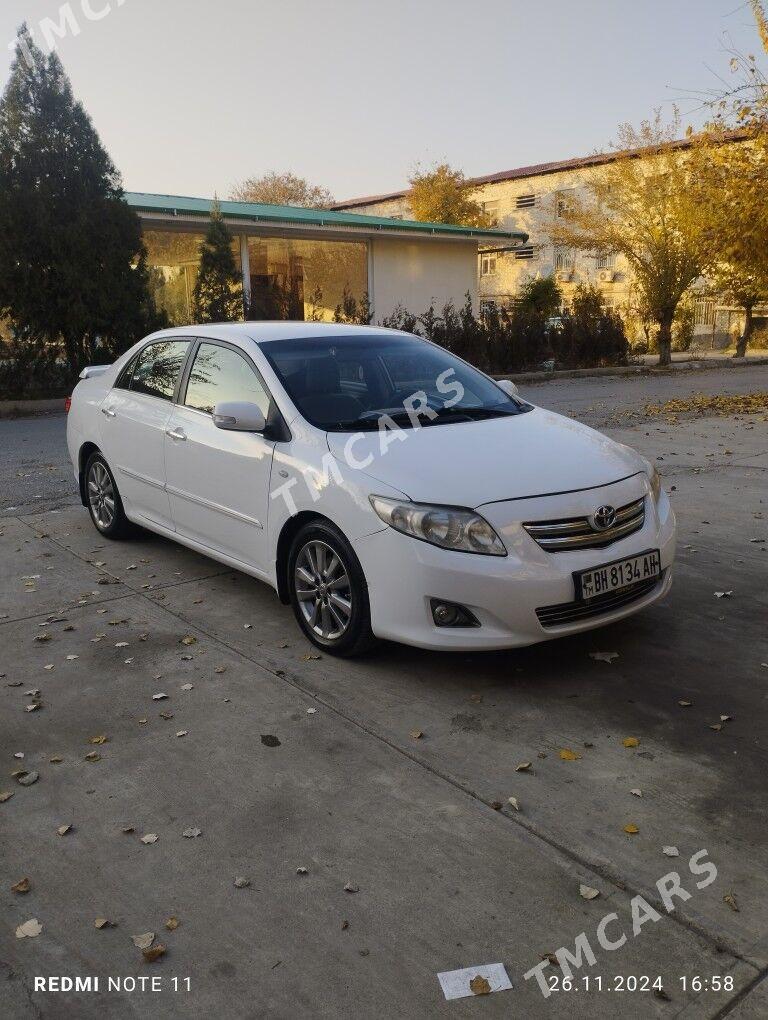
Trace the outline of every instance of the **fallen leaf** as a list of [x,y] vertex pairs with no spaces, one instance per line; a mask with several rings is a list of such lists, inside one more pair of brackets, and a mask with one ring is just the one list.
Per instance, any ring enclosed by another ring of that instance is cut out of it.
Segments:
[[274,748],[275,747],[281,746],[281,742],[276,736],[269,734],[259,736],[262,744],[268,747]]
[[159,713],[159,717],[167,721],[168,721],[174,718],[174,713],[167,711],[163,711]]
[[92,751],[85,755],[85,760],[91,762],[97,762],[102,760],[102,755],[95,751]]
[[415,730],[410,731],[409,736],[414,739],[421,739],[423,736],[423,731],[415,729]]
[[351,882],[347,882],[344,886],[344,891],[347,891],[349,893],[357,893],[359,890],[359,886]]
[[143,950],[142,954],[146,962],[150,963],[154,962],[163,956],[167,951],[165,945],[159,944],[150,948]]
[[234,882],[234,886],[237,888],[245,888],[251,885],[250,879],[243,877],[235,877]]
[[36,918],[32,918],[16,928],[16,938],[21,939],[27,937],[36,937],[42,932],[42,926]]
[[546,953],[541,955],[541,960],[547,960],[550,965],[558,967],[561,965],[557,957],[554,953]]
[[25,711],[29,713],[38,710],[42,707],[42,703],[38,701],[33,703],[25,706]]
[[470,979],[469,986],[474,995],[484,995],[492,993],[490,984],[486,978],[480,975],[478,975]]
[[580,754],[568,748],[560,749],[559,754],[560,759],[566,761],[574,761],[579,760],[583,757]]
[[638,788],[635,788],[630,790],[631,794],[638,797],[643,797],[642,790]]
[[190,646],[196,643],[197,639],[191,635],[186,635],[180,639],[180,643],[186,646]]
[[94,927],[100,930],[105,928],[112,927],[116,927],[115,923],[107,918],[100,917],[95,919],[94,923]]
[[518,764],[515,768],[515,772],[522,772],[530,770],[532,767],[532,762],[526,761],[527,762],[522,762]]
[[306,875],[308,874],[308,870],[305,866],[300,866],[296,868],[296,874],[301,875]]
[[11,891],[17,894],[25,894],[29,892],[31,888],[31,882],[28,877],[24,877],[15,884],[11,886]]
[[684,699],[680,699],[677,704],[681,706],[682,707],[689,707],[693,704],[690,700]]
[[322,655],[313,653],[309,653],[301,656],[301,660],[304,661],[320,660]]
[[635,834],[639,833],[639,829],[634,823],[630,823],[625,825],[623,831],[628,834]]
[[152,696],[152,700],[158,701],[163,700],[168,698],[167,694],[163,692],[159,692]]
[[517,798],[513,797],[509,797],[508,802],[513,809],[520,812],[520,807]]
[[135,830],[134,826],[125,826],[120,830],[125,834],[132,834]]
[[735,896],[732,892],[728,892],[723,898],[723,901],[735,912],[739,912],[740,910]]
[[14,791],[0,791],[0,803],[4,803],[11,799],[14,795]]
[[71,824],[65,824],[57,827],[57,833],[59,836],[63,836],[69,833],[73,828]]
[[202,834],[202,830],[196,827],[189,827],[183,831],[182,835],[186,838],[194,838],[198,837]]
[[49,758],[49,763],[55,764],[62,763],[64,759],[58,755],[54,755]]
[[715,597],[720,598],[730,598],[734,592],[732,591],[722,591],[714,593]]
[[36,771],[32,771],[18,778],[17,782],[23,786],[30,786],[39,780],[39,773]]
[[75,654],[70,654],[66,656],[66,660],[69,661],[73,661],[79,658],[79,655]]
[[597,889],[584,884],[580,884],[579,891],[581,897],[587,900],[592,900],[600,896],[600,891]]
[[158,839],[158,835],[153,833],[149,833],[141,837],[141,842],[145,844],[152,844],[156,843]]
[[729,715],[720,715],[720,721],[723,722],[732,721],[733,717]]
[[142,934],[133,936],[131,937],[133,942],[136,947],[142,950],[148,949],[154,941],[155,937],[155,932],[147,932]]
[[108,742],[108,737],[105,735],[97,735],[89,738],[89,743],[95,745],[102,745]]
[[175,916],[171,916],[166,920],[165,924],[165,928],[170,931],[173,931],[177,929],[179,925],[179,920]]
[[317,711],[316,708],[309,708],[306,710],[306,714],[316,714]]
[[635,737],[628,737],[623,739],[623,746],[626,748],[633,748],[639,746],[639,739]]
[[710,724],[709,727],[712,730],[718,732],[722,730],[722,723],[717,723],[715,724]]
[[218,674],[222,674],[226,671],[226,667],[223,666],[219,666],[215,668],[214,672]]
[[186,683],[181,686],[181,690],[186,692],[190,691],[194,689],[194,685],[190,683]]
[[615,652],[592,652],[588,654],[596,661],[603,661],[609,663],[611,663],[614,659],[619,657],[619,653]]
[[679,857],[679,851],[677,847],[669,845],[671,846],[664,846],[662,849],[663,854],[669,857]]
[[35,636],[34,640],[37,642],[47,642],[53,639],[51,633],[43,633]]
[[181,730],[176,732],[175,736],[178,738],[182,738],[186,736],[189,732],[186,730]]

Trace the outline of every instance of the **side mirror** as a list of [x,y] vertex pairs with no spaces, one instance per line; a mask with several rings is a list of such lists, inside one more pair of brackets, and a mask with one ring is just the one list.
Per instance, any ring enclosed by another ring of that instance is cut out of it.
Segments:
[[510,396],[516,397],[519,396],[518,387],[510,380],[504,379],[502,380],[497,380],[497,385],[506,393]]
[[224,430],[250,432],[264,432],[266,425],[265,418],[260,408],[255,403],[243,401],[217,403],[214,408],[213,417],[214,425],[218,428]]

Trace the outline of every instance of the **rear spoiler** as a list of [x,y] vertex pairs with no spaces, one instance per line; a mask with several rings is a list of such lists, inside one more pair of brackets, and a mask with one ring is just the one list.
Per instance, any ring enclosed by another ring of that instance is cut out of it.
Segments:
[[92,378],[100,375],[106,372],[112,365],[96,365],[94,366],[86,366],[81,372],[79,376],[81,380]]

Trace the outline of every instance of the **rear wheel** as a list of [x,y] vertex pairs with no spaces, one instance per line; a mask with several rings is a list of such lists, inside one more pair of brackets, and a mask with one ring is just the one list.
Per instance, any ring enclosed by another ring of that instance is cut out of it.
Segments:
[[370,612],[367,587],[362,569],[352,548],[342,533],[329,522],[318,520],[304,526],[294,539],[288,561],[288,576],[291,601],[297,621],[306,635],[313,644],[335,655],[350,656],[362,654],[376,643],[370,627]]
[[85,490],[91,519],[99,532],[107,538],[116,539],[126,537],[131,531],[131,525],[125,515],[121,498],[113,475],[102,454],[95,451],[88,459],[85,470]]

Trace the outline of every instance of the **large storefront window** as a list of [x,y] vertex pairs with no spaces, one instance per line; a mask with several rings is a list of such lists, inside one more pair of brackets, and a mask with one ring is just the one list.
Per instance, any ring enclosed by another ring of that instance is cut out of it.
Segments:
[[359,302],[366,296],[368,288],[367,273],[367,250],[365,242],[351,242],[248,237],[251,299],[249,313],[249,319],[286,319],[312,321],[333,321],[336,308],[342,305],[347,295]]
[[[200,245],[204,238],[204,233],[179,232],[145,229],[143,233],[144,242],[147,247],[150,282],[157,306],[167,313],[171,325],[185,325],[194,322],[193,295],[200,264]],[[239,238],[233,240],[233,250],[238,271],[241,267]]]

